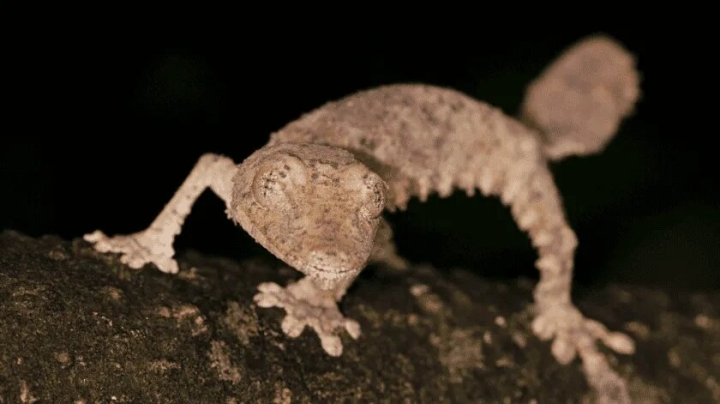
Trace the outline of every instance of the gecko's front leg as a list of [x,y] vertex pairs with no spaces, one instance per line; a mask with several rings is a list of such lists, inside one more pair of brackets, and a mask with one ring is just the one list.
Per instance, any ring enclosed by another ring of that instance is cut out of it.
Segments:
[[199,195],[207,188],[212,189],[226,204],[230,208],[232,193],[232,179],[237,169],[233,161],[229,158],[213,154],[205,154],[199,160],[189,175],[162,211],[147,229],[130,235],[121,235],[109,237],[99,230],[84,236],[85,240],[94,244],[95,249],[101,252],[110,252],[121,253],[121,261],[131,267],[138,269],[149,263],[153,263],[162,271],[168,273],[178,273],[178,264],[173,257],[175,252],[172,245],[175,237],[180,233],[185,219]]
[[258,286],[259,293],[254,296],[255,302],[261,307],[276,307],[283,308],[287,313],[281,324],[282,329],[285,334],[293,338],[298,337],[307,326],[313,329],[320,339],[323,348],[330,356],[341,356],[343,348],[339,334],[345,329],[354,340],[360,336],[360,325],[355,321],[344,317],[338,308],[337,303],[344,294],[354,277],[343,281],[327,290],[320,287],[312,277],[308,276],[298,281],[290,284],[284,288],[275,283],[263,283]]

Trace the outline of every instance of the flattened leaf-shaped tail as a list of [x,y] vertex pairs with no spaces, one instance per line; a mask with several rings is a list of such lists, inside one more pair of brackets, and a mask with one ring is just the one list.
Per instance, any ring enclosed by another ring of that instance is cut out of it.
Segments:
[[570,47],[533,82],[527,88],[521,111],[521,120],[539,131],[545,140],[544,153],[549,159],[556,160],[572,155],[584,155],[600,152],[615,135],[622,119],[632,113],[640,94],[639,84],[640,76],[635,67],[635,58],[618,43],[609,37],[599,35],[586,38]]

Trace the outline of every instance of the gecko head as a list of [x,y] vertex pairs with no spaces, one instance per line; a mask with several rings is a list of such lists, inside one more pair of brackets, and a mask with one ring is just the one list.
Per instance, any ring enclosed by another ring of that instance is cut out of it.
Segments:
[[263,246],[283,261],[329,288],[338,282],[357,275],[364,267],[371,252],[381,214],[385,207],[386,184],[379,176],[354,158],[352,154],[340,148],[308,144],[281,144],[260,149],[243,162],[234,180],[233,201],[230,215]]

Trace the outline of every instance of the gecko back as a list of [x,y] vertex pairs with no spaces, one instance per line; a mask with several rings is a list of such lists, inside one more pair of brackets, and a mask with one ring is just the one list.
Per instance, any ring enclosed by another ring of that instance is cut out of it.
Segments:
[[306,143],[337,146],[349,151],[384,179],[389,187],[388,209],[404,208],[411,197],[416,196],[424,201],[433,190],[446,197],[455,188],[462,188],[470,195],[478,188],[485,194],[500,194],[509,178],[519,178],[545,165],[547,159],[559,159],[572,154],[588,154],[601,151],[615,134],[621,120],[631,112],[639,94],[639,76],[635,70],[633,57],[618,44],[609,38],[597,36],[583,40],[571,47],[552,64],[529,87],[521,109],[521,122],[487,104],[451,89],[419,84],[388,85],[360,92],[327,104],[303,116],[272,135],[270,143]]
[[349,151],[384,179],[389,187],[388,209],[404,208],[411,197],[416,196],[424,201],[433,190],[446,197],[456,186],[472,193],[484,182],[483,193],[492,193],[494,187],[499,187],[504,168],[511,169],[508,163],[512,162],[514,169],[524,169],[544,161],[540,155],[539,138],[531,130],[494,107],[451,89],[419,84],[401,84],[384,86],[356,93],[340,100],[329,103],[305,115],[272,135],[270,143],[307,143],[337,146]]

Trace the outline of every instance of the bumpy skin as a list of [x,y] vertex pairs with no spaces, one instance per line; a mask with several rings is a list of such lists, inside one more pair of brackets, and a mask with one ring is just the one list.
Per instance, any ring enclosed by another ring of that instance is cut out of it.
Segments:
[[149,229],[134,235],[109,238],[99,231],[85,237],[101,251],[121,252],[123,261],[136,269],[150,261],[166,272],[177,272],[172,242],[197,195],[208,186],[226,202],[228,216],[236,221],[264,247],[308,277],[284,288],[272,283],[261,284],[254,300],[262,307],[282,307],[287,313],[281,328],[291,337],[298,336],[307,325],[316,331],[326,352],[334,356],[343,353],[338,331],[344,329],[355,339],[361,334],[359,324],[342,316],[336,304],[368,261],[382,262],[400,268],[406,264],[396,253],[389,226],[381,219],[382,210],[405,209],[410,198],[426,199],[433,191],[445,197],[458,187],[472,196],[477,188],[485,195],[496,196],[509,207],[518,226],[528,234],[539,255],[536,265],[542,274],[534,293],[537,314],[531,328],[541,339],[553,339],[552,351],[559,362],[568,363],[579,354],[589,383],[597,393],[598,402],[629,402],[626,384],[610,367],[596,346],[596,340],[621,353],[633,353],[634,345],[626,335],[610,332],[598,322],[584,318],[570,300],[574,249],[578,242],[564,215],[560,197],[546,160],[600,151],[614,135],[622,118],[631,112],[640,92],[633,58],[615,42],[605,37],[592,37],[573,46],[530,85],[522,110],[521,122],[488,105],[453,90],[425,85],[392,85],[364,91],[327,104],[293,122],[272,135],[269,143],[236,167],[228,158],[206,154]]
[[477,187],[487,194],[494,194],[506,188],[506,177],[513,177],[534,171],[544,164],[537,135],[499,110],[451,89],[422,85],[391,85],[360,92],[338,101],[329,103],[294,122],[272,135],[269,145],[284,143],[305,143],[337,146],[351,152],[385,180],[390,187],[389,209],[404,208],[411,197],[416,196],[424,201],[433,190],[446,197],[456,187],[462,188],[472,195]]

